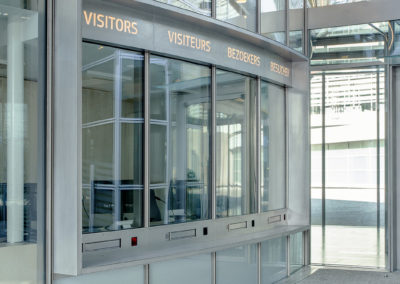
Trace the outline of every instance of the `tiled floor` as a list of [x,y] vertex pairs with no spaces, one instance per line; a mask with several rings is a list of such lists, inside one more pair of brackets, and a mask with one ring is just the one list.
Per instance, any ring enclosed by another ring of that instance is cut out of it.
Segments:
[[306,284],[316,284],[320,283],[327,284],[381,284],[400,284],[400,272],[390,273],[377,271],[359,270],[349,269],[349,270],[333,268],[317,267],[307,267],[300,271],[299,271],[289,278],[283,281],[279,282],[279,284],[291,284],[295,283]]
[[338,265],[347,265],[365,267],[374,267],[385,268],[385,237],[383,228],[378,232],[377,227],[367,226],[334,226],[330,225],[325,227],[325,233],[323,233],[321,226],[312,226],[311,233],[311,263]]

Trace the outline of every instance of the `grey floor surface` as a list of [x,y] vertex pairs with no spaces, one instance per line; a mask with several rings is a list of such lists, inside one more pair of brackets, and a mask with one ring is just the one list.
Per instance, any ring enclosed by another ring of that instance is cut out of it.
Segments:
[[300,271],[284,281],[280,282],[280,284],[293,284],[291,283],[310,284],[322,283],[331,284],[344,284],[348,283],[371,284],[379,283],[388,284],[400,284],[400,272],[391,273],[374,271],[368,271],[350,270],[331,268],[325,268],[312,267]]

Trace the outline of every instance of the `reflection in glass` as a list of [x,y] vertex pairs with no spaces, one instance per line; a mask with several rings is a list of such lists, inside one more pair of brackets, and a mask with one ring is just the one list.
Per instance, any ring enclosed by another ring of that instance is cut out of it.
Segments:
[[289,47],[297,51],[302,52],[303,52],[303,33],[300,29],[299,31],[290,31],[289,34]]
[[82,207],[82,224],[84,233],[142,227],[143,156],[143,56],[137,53],[124,51],[118,49],[83,42],[82,99],[83,104],[82,109],[83,124],[82,129]]
[[216,212],[218,217],[223,217],[241,215],[253,213],[255,209],[255,198],[256,198],[254,181],[255,173],[255,126],[255,108],[256,80],[239,74],[217,70],[216,87],[216,172]]
[[151,142],[150,161],[150,225],[157,225],[184,222],[204,219],[208,219],[210,215],[209,203],[210,179],[210,96],[211,72],[210,68],[181,61],[154,56],[150,60],[150,113],[151,119],[150,138]]
[[261,158],[261,208],[262,212],[285,208],[286,191],[285,172],[286,163],[285,146],[285,101],[283,88],[270,83],[262,82],[261,87]]
[[43,56],[45,48],[43,25],[39,24],[44,22],[45,14],[37,12],[38,7],[43,7],[41,1],[6,1],[1,1],[0,30],[1,45],[0,50],[0,243],[1,283],[44,283],[45,202],[44,198],[45,194],[45,119],[46,115],[45,104],[45,60]]
[[298,270],[304,266],[304,258],[303,237],[303,232],[298,232],[298,233],[291,235],[290,236],[290,272],[292,273]]
[[150,284],[212,284],[211,259],[211,254],[202,254],[193,256],[169,260],[150,264],[150,272],[149,274]]
[[[384,174],[384,163],[385,125],[384,112],[378,105],[384,103],[384,70],[373,68],[326,71],[322,74],[314,74],[311,81],[312,101],[312,114],[311,119],[313,130],[311,131],[312,155],[312,236],[313,240],[312,263],[319,263],[341,265],[352,265],[374,267],[385,267],[385,202]],[[325,128],[325,157],[321,156],[322,138],[321,127]],[[325,158],[325,173],[322,172],[321,158]],[[325,106],[321,105],[322,94],[325,94]],[[325,174],[325,184],[322,184],[322,174]],[[322,126],[322,109],[325,115]],[[337,250],[338,245],[343,249]]]
[[[361,2],[372,1],[370,0],[307,0],[307,7],[310,8],[321,7],[334,5],[338,5],[352,3]],[[375,1],[382,1],[380,0],[372,0]]]
[[249,244],[251,245],[246,245],[216,252],[216,284],[257,284],[258,280],[257,249],[257,244]]
[[211,9],[212,3],[211,5],[211,0],[207,1],[203,0],[183,0],[185,1],[179,0],[156,0],[158,1],[169,4],[170,5],[176,6],[180,8],[192,11],[203,15],[210,16],[211,16]]
[[385,21],[380,23],[376,23],[357,25],[329,28],[318,29],[310,31],[311,45],[311,65],[352,63],[378,61],[378,60],[383,61],[385,45],[385,36],[383,33],[387,34],[389,30],[388,24]]
[[216,15],[217,19],[224,21],[251,31],[256,32],[256,23],[257,17],[256,0],[240,0],[234,1],[216,0],[216,4],[217,8]]
[[286,26],[286,5],[285,0],[261,0],[261,34],[265,36],[281,43],[285,44],[286,38],[286,31],[285,33]]
[[287,239],[288,238],[284,237],[268,240],[261,243],[261,284],[267,284],[274,283],[286,277],[287,275]]

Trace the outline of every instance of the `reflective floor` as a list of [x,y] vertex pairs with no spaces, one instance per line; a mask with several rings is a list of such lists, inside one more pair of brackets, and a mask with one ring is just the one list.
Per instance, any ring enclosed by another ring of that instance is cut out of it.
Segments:
[[348,283],[361,284],[396,284],[400,283],[400,272],[388,273],[388,272],[345,269],[328,268],[326,267],[310,266],[312,267],[306,267],[284,280],[277,283],[282,284],[291,284],[295,283],[308,284],[317,284],[321,283],[328,284],[335,284],[340,283],[344,284]]
[[311,229],[311,261],[315,264],[328,264],[384,268],[385,266],[385,250],[384,229],[377,230],[376,226],[339,226],[329,225],[325,227],[324,233],[321,226],[315,225]]

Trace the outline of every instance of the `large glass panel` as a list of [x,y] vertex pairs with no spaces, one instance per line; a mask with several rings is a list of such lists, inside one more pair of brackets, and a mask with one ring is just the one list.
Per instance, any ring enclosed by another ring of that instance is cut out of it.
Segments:
[[203,0],[156,0],[165,3],[182,8],[188,10],[201,14],[208,16],[211,16],[211,9],[212,3],[211,5],[211,0],[207,1]]
[[286,0],[261,0],[261,34],[265,36],[281,43],[285,44],[286,38]]
[[217,9],[216,14],[217,19],[224,21],[243,28],[251,31],[256,32],[257,10],[256,6],[257,4],[257,0],[239,0],[233,1],[219,0],[215,0]]
[[285,169],[286,165],[285,128],[285,105],[284,88],[278,86],[270,83],[261,82],[261,114],[260,116],[261,122],[261,208],[262,212],[285,208],[286,192],[286,182]]
[[84,233],[134,228],[142,226],[143,160],[143,58],[141,54],[95,44],[83,43],[82,55],[82,115],[83,119],[82,132],[82,203],[83,207],[82,224]]
[[298,232],[298,233],[291,235],[290,236],[290,272],[292,273],[298,270],[302,267],[304,266],[304,258],[303,237],[303,232]]
[[[335,5],[345,4],[352,3],[361,2],[372,1],[370,0],[307,0],[307,7],[311,8],[328,6]],[[373,0],[376,1],[381,1],[379,0]]]
[[[384,69],[372,68],[355,70],[339,70],[327,72],[315,78],[322,78],[325,96],[325,165],[325,184],[322,188],[322,203],[316,202],[317,195],[312,193],[313,199],[312,207],[313,221],[312,237],[313,241],[312,254],[312,262],[317,263],[378,267],[385,267],[385,222],[384,215],[385,205],[384,168],[384,115],[381,111],[384,104]],[[324,205],[321,211],[321,219],[313,217],[320,212],[320,205]]]
[[158,225],[208,219],[210,215],[210,156],[210,99],[211,69],[207,67],[182,61],[153,56],[150,60],[150,109],[151,123],[150,136],[151,140],[150,163],[150,225]]
[[10,1],[0,0],[0,36],[1,40],[0,53],[0,268],[0,283],[44,283],[45,211],[45,169],[44,165],[45,143],[45,50],[44,29],[39,23],[43,21],[44,15],[40,10],[45,8],[44,1]]
[[266,284],[275,283],[280,280],[287,276],[287,237],[282,237],[274,239],[265,241],[261,243],[261,283]]
[[377,23],[328,28],[318,29],[310,31],[310,39],[311,45],[310,49],[311,59],[311,64],[316,65],[351,63],[376,61],[380,60],[383,61],[385,45],[385,35],[382,33],[388,33],[388,25],[385,21],[381,23]]
[[216,284],[257,284],[258,282],[257,248],[257,244],[251,244],[216,252]]
[[289,11],[288,9],[289,25],[288,29],[289,31],[289,41],[288,46],[300,52],[303,52],[303,43],[304,17],[304,5],[303,0],[289,0]]
[[80,275],[75,277],[66,277],[53,280],[55,284],[86,284],[90,283],[103,284],[115,283],[122,284],[140,284],[144,283],[144,276],[145,274],[143,266],[137,266],[120,269],[115,269],[93,273]]
[[211,261],[211,254],[202,254],[193,256],[170,260],[162,262],[154,263],[150,265],[150,284],[212,284]]
[[249,214],[255,212],[256,196],[255,191],[254,176],[256,176],[255,165],[255,132],[256,80],[239,74],[217,70],[216,85],[216,185],[216,211],[217,217],[223,217]]

